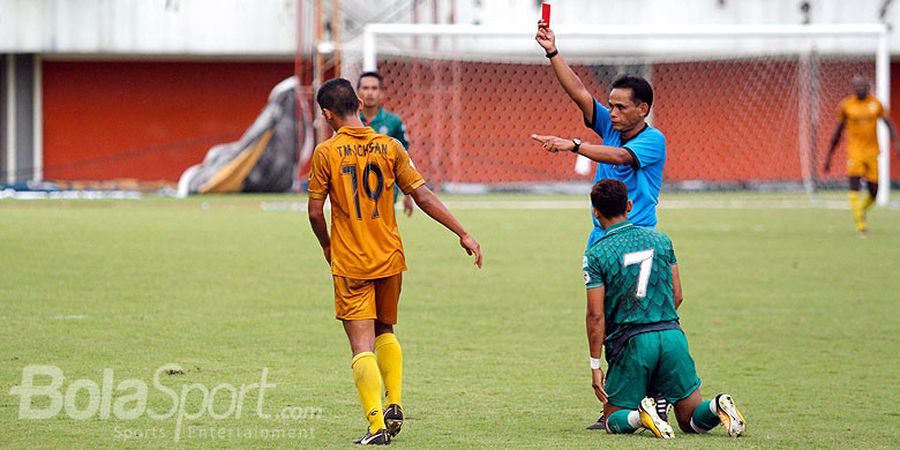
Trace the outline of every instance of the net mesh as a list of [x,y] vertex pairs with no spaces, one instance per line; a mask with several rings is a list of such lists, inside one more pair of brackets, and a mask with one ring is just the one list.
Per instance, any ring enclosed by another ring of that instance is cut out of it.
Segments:
[[[570,65],[596,99],[605,105],[612,80],[625,73],[644,75],[654,86],[655,99],[649,121],[667,137],[667,161],[663,178],[666,189],[813,189],[842,182],[845,178],[842,145],[828,174],[821,169],[835,124],[837,103],[851,92],[850,79],[858,73],[875,80],[875,41],[856,40],[848,51],[846,40],[739,41],[706,43],[696,40],[660,42],[628,41],[636,56],[627,56],[629,45],[610,45],[617,53],[592,53],[597,43],[564,41],[579,51],[567,59]],[[582,175],[575,171],[573,155],[547,154],[529,137],[532,133],[581,138],[584,142],[600,143],[600,137],[584,126],[580,111],[559,86],[552,70],[535,43],[523,50],[521,40],[514,45],[484,37],[383,39],[379,48],[378,69],[385,78],[385,108],[401,116],[407,126],[413,160],[433,186],[449,190],[537,188],[590,182],[594,170]],[[348,49],[344,75],[352,77],[361,72],[361,53]]]

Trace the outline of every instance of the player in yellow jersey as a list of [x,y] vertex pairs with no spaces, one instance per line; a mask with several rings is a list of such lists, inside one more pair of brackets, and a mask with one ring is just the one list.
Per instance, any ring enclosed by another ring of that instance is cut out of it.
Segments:
[[[402,145],[396,140],[364,126],[360,119],[360,100],[349,81],[338,77],[323,84],[316,97],[325,119],[336,134],[316,147],[312,157],[309,179],[309,221],[333,273],[336,318],[342,321],[353,355],[351,366],[357,390],[369,426],[366,434],[354,442],[366,445],[386,445],[400,430],[403,419],[401,399],[402,353],[393,328],[397,321],[397,308],[402,282],[402,274],[407,268],[394,210],[394,185],[412,198],[421,210],[460,237],[460,244],[480,268],[483,262],[480,246],[425,184]],[[324,202],[327,197],[331,203],[331,235],[324,216]],[[385,404],[382,408],[382,383],[384,387]]]
[[[863,234],[867,229],[866,220],[866,211],[874,204],[878,189],[878,159],[879,149],[876,130],[878,119],[882,119],[888,127],[895,148],[900,148],[897,143],[897,134],[894,126],[881,102],[869,93],[869,82],[865,77],[858,75],[852,79],[854,94],[843,99],[838,108],[839,120],[828,151],[824,168],[826,174],[830,169],[831,160],[845,128],[847,133],[847,172],[850,190],[849,195],[851,208],[856,224],[856,230]],[[865,199],[860,199],[861,179],[866,179],[868,194]]]

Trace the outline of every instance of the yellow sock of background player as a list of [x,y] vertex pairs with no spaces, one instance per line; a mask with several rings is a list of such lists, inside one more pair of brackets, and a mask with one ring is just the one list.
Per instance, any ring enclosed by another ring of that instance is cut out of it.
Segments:
[[351,365],[356,386],[363,409],[369,424],[369,432],[374,433],[381,429],[385,429],[381,400],[382,378],[376,360],[375,355],[371,352],[363,352],[356,355],[352,360]]
[[848,195],[852,214],[856,223],[856,227],[858,231],[863,231],[865,228],[865,222],[863,212],[863,205],[859,197],[859,192],[855,191],[850,191]]
[[862,203],[862,208],[863,214],[875,203],[876,199],[877,198],[873,197],[870,193],[865,194],[865,198]]
[[376,337],[375,344],[377,362],[383,379],[386,397],[385,401],[385,405],[396,404],[402,408],[401,400],[402,384],[402,353],[400,345],[397,339],[393,333],[385,333]]

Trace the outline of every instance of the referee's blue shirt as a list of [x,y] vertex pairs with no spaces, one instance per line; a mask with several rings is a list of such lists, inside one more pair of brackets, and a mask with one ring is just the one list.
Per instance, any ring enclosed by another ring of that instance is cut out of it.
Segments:
[[[630,221],[637,226],[653,228],[657,225],[656,208],[662,181],[662,176],[666,158],[666,144],[664,135],[658,130],[648,125],[630,140],[623,140],[620,132],[612,127],[609,110],[594,98],[594,108],[593,121],[584,123],[602,138],[602,145],[624,148],[630,152],[634,160],[633,165],[617,165],[598,163],[594,179],[594,183],[606,178],[618,179],[627,185],[629,197],[633,203],[633,208],[629,216]],[[592,216],[593,228],[588,241],[588,249],[605,234],[598,220]]]

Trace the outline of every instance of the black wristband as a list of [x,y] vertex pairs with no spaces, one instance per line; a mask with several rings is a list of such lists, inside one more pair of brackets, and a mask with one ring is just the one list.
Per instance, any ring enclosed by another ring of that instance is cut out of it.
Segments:
[[553,51],[545,54],[545,55],[548,59],[552,58],[558,54],[559,53],[558,49],[556,49]]

